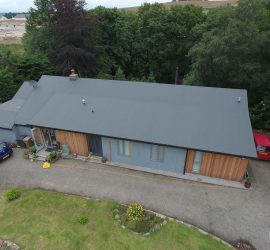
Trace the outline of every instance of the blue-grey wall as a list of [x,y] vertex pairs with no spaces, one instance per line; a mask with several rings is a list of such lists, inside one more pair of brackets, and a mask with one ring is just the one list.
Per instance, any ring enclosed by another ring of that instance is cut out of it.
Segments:
[[150,168],[156,170],[161,170],[180,174],[184,174],[184,170],[186,155],[186,151],[185,149],[169,147],[165,147],[164,152],[164,162],[159,162],[151,161],[150,155],[151,149],[151,144],[136,142],[132,142],[132,151],[131,156],[123,156],[118,154],[118,140],[116,139],[102,137],[102,141],[103,155],[110,159],[110,143],[111,145],[111,161],[116,162],[128,164],[136,166],[145,167]]
[[0,141],[4,141],[10,143],[16,143],[16,136],[13,130],[4,129],[0,128]]
[[10,143],[17,143],[15,139],[22,135],[30,135],[31,137],[31,129],[30,127],[15,125],[12,130],[11,130],[0,128],[0,141],[4,141]]
[[31,128],[26,126],[16,125],[13,127],[13,129],[17,137],[24,135],[30,135],[31,137]]

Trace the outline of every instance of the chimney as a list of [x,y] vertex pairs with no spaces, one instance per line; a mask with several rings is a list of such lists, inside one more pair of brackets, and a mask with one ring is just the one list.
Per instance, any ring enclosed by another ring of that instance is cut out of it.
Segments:
[[77,79],[78,77],[78,73],[77,75],[75,69],[71,69],[71,74],[69,76],[70,80],[74,80],[73,81]]
[[175,84],[174,82],[175,85],[179,84],[179,67],[176,67],[175,78]]

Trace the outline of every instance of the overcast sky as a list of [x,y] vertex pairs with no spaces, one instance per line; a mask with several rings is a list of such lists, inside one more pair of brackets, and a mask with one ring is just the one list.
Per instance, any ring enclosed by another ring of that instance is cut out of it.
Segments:
[[[153,3],[156,2],[168,2],[171,0],[86,0],[87,4],[87,8],[93,8],[100,5],[108,7],[125,7],[136,6],[140,5],[145,2]],[[34,0],[0,0],[0,12],[26,12],[33,4]]]

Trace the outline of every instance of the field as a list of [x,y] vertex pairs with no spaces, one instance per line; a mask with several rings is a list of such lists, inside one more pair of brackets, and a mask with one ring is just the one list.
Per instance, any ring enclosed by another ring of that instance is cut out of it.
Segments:
[[[222,0],[224,1],[219,0],[215,1],[215,0],[206,1],[200,0],[188,0],[184,1],[178,1],[175,2],[169,1],[162,4],[167,8],[171,8],[172,6],[181,5],[183,6],[192,4],[193,5],[200,7],[206,10],[216,8],[221,6],[230,5],[236,5],[238,0]],[[138,11],[139,7],[140,6],[135,6],[137,7],[132,7],[122,8],[122,10],[129,11]]]

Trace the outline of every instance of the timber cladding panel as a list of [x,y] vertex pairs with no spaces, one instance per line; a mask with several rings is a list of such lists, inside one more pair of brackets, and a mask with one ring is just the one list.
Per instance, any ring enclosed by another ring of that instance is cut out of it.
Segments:
[[[200,175],[202,175],[219,178],[232,180],[237,181],[242,181],[248,165],[248,160],[240,157],[225,155],[221,154],[204,152],[201,165]],[[185,172],[190,173],[192,172],[192,168],[195,155],[195,150],[189,150],[187,155],[186,166]]]
[[62,144],[60,145],[67,144],[68,144],[71,152],[72,154],[76,154],[82,156],[88,156],[89,154],[89,150],[88,146],[87,135],[82,133],[72,132],[65,131],[59,130],[55,130],[57,141],[58,141]]

